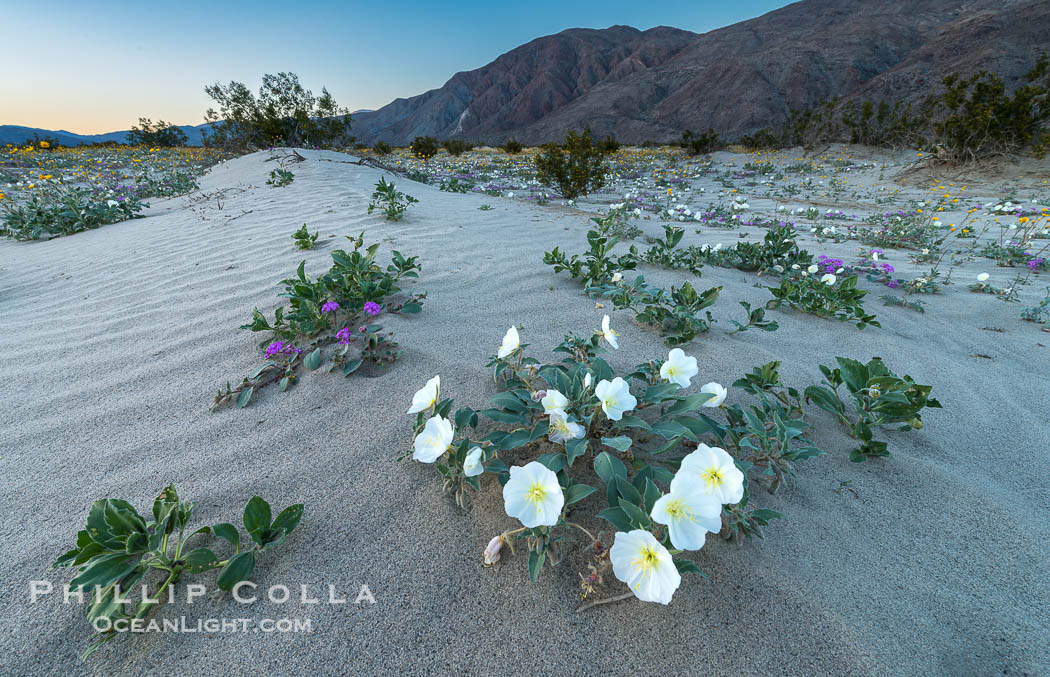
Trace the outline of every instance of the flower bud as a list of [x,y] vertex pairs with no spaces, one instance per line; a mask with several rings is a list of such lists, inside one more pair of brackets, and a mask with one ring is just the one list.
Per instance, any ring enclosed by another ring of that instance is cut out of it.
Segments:
[[491,566],[500,560],[500,552],[503,545],[503,539],[502,534],[496,536],[491,539],[486,548],[483,555],[485,566]]

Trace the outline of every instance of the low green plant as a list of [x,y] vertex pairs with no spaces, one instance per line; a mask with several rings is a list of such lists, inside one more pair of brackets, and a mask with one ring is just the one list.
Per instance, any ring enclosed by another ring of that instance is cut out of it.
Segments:
[[461,193],[464,194],[472,192],[474,184],[465,180],[456,177],[452,177],[445,180],[443,180],[438,189],[445,192]]
[[637,276],[633,282],[628,283],[621,281],[607,283],[589,287],[585,290],[588,294],[611,299],[615,309],[628,309],[635,312],[636,321],[658,328],[665,339],[665,343],[672,346],[685,344],[694,340],[698,334],[706,333],[715,321],[707,309],[717,301],[722,287],[712,287],[699,294],[688,280],[680,287],[668,290],[646,284],[643,276]]
[[1033,322],[1039,324],[1047,324],[1050,320],[1050,286],[1045,291],[1046,297],[1040,301],[1038,305],[1024,308],[1021,313],[1022,320]]
[[[414,395],[409,413],[414,415],[412,448],[402,455],[434,468],[459,505],[466,506],[467,492],[480,490],[487,477],[502,486],[505,512],[522,523],[492,538],[483,554],[486,565],[495,565],[517,543],[524,546],[530,580],[535,582],[545,566],[558,566],[581,540],[585,547],[581,573],[581,599],[599,598],[616,579],[632,583],[622,595],[586,602],[581,608],[635,596],[644,601],[668,603],[681,581],[680,573],[702,573],[696,563],[683,554],[704,546],[704,532],[737,541],[763,535],[762,528],[783,515],[753,505],[750,481],[763,481],[774,492],[793,471],[792,463],[822,453],[804,439],[808,425],[770,393],[758,391],[759,404],[747,410],[737,405],[725,407],[726,390],[712,382],[701,392],[688,393],[691,378],[698,374],[697,361],[676,348],[666,358],[639,364],[631,373],[618,376],[602,356],[615,332],[606,324],[588,337],[569,333],[554,350],[562,359],[545,363],[526,355],[516,327],[509,329],[498,352],[488,363],[499,389],[486,408],[456,407],[455,400],[441,392],[440,376],[436,376]],[[638,565],[636,548],[649,553],[641,585],[626,570]],[[612,547],[590,523],[597,518],[613,528]],[[715,419],[725,411],[726,422]]]
[[873,314],[867,314],[862,304],[862,299],[869,292],[857,288],[857,276],[853,275],[840,280],[825,275],[825,281],[811,274],[806,276],[798,275],[785,275],[781,280],[780,287],[766,287],[775,298],[766,304],[767,309],[775,309],[786,303],[796,310],[828,319],[836,319],[842,321],[856,321],[856,326],[860,329],[870,326],[881,327]]
[[633,244],[627,253],[616,257],[611,252],[620,239],[616,237],[606,236],[593,229],[588,231],[587,236],[590,249],[582,255],[574,254],[568,258],[557,246],[551,251],[544,254],[543,263],[554,266],[554,272],[567,271],[573,279],[580,281],[586,287],[596,286],[612,281],[613,276],[636,268],[638,261],[638,253]]
[[378,155],[386,155],[392,152],[392,147],[388,143],[381,141],[377,141],[372,148],[373,152]]
[[385,177],[381,177],[372,195],[372,200],[368,207],[368,214],[372,214],[374,210],[380,209],[387,221],[400,221],[403,217],[405,212],[411,204],[418,203],[417,199],[400,191],[396,190],[394,182],[385,182]]
[[737,329],[729,333],[733,334],[745,331],[752,328],[762,329],[764,331],[776,331],[779,327],[778,323],[774,320],[766,320],[764,317],[765,309],[760,307],[752,309],[751,305],[746,302],[742,301],[738,303],[744,308],[747,315],[748,322],[745,324],[741,324],[733,320],[729,320]]
[[[240,327],[255,332],[264,332],[269,336],[261,344],[265,349],[265,362],[234,388],[229,383],[215,395],[212,410],[233,402],[239,407],[247,406],[257,390],[277,382],[282,392],[297,382],[299,366],[314,371],[327,364],[328,373],[338,369],[345,377],[355,373],[365,364],[371,363],[378,370],[399,358],[401,354],[391,332],[384,332],[382,325],[375,323],[375,318],[382,313],[416,314],[421,311],[426,294],[415,294],[398,303],[390,299],[400,293],[403,279],[417,279],[420,268],[417,257],[405,257],[394,249],[390,263],[384,270],[375,260],[379,242],[365,247],[363,234],[348,238],[353,245],[353,251],[336,250],[331,253],[333,264],[328,272],[315,280],[305,274],[305,261],[300,263],[295,277],[284,280],[282,296],[288,299],[288,307],[277,307],[272,322],[257,308],[253,310],[251,323]],[[335,344],[334,354],[326,349]]]
[[[932,386],[916,384],[910,376],[899,377],[887,368],[881,359],[876,357],[866,364],[848,358],[836,357],[837,367],[819,366],[824,378],[824,384],[807,387],[804,392],[806,402],[811,402],[838,417],[853,437],[861,441],[862,445],[850,451],[850,461],[861,462],[875,457],[890,456],[887,443],[874,439],[874,430],[881,425],[899,424],[898,430],[905,431],[923,428],[921,412],[924,408],[942,408],[938,401],[929,397]],[[839,388],[844,386],[851,400],[852,412],[839,393]]]
[[447,139],[442,143],[442,147],[452,156],[458,156],[472,149],[473,145],[462,139]]
[[[300,522],[304,511],[303,504],[290,505],[273,518],[270,505],[259,496],[253,496],[244,508],[243,527],[251,539],[242,543],[240,530],[230,522],[200,527],[187,534],[194,503],[181,501],[173,485],[169,485],[153,502],[151,518],[142,517],[128,501],[113,498],[94,501],[88,514],[86,528],[78,532],[75,547],[58,558],[51,567],[71,567],[78,570],[69,585],[70,591],[91,595],[86,618],[101,634],[82,654],[83,660],[137,622],[142,622],[159,603],[164,592],[184,575],[198,575],[218,568],[217,586],[228,592],[239,583],[249,580],[254,570],[256,556],[280,546]],[[233,553],[223,559],[208,547],[189,547],[191,539],[213,535],[233,546]],[[162,572],[163,582],[149,595],[147,576],[154,571]],[[135,587],[142,587],[142,596],[130,594]]]
[[883,299],[884,305],[891,306],[898,306],[905,307],[920,313],[925,313],[925,302],[920,300],[909,301],[893,295],[883,295],[879,298]]
[[266,183],[268,185],[275,187],[281,187],[286,186],[293,182],[294,178],[294,174],[289,170],[282,168],[277,168],[272,170]]
[[601,146],[592,140],[590,130],[586,129],[579,133],[569,130],[563,144],[547,144],[535,160],[537,178],[541,184],[556,191],[565,199],[574,199],[600,189],[604,184],[608,168],[604,159],[605,153]]
[[319,233],[310,234],[305,223],[304,223],[302,227],[295,232],[291,236],[295,242],[295,247],[301,250],[311,250],[315,245],[316,241],[319,237]]
[[43,189],[28,199],[17,203],[11,200],[0,201],[2,216],[1,233],[12,239],[23,240],[49,239],[56,236],[72,234],[137,217],[139,211],[148,206],[130,195],[119,200],[95,195],[88,188],[54,185]]

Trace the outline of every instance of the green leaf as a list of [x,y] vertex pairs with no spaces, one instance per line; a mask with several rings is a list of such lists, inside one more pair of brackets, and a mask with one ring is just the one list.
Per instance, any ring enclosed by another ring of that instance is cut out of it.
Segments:
[[136,554],[130,555],[125,552],[120,552],[100,556],[94,559],[80,570],[78,574],[70,583],[70,588],[74,590],[82,586],[92,593],[96,586],[103,588],[121,579],[135,569],[141,559],[141,555]]
[[647,513],[651,513],[651,512],[656,501],[661,497],[661,493],[658,487],[654,484],[652,480],[647,478],[643,495],[644,506]]
[[596,473],[606,485],[612,484],[617,476],[619,476],[626,480],[627,476],[626,468],[622,462],[608,453],[603,451],[596,456],[594,462],[594,469]]
[[586,454],[589,440],[586,437],[581,439],[566,440],[565,444],[567,463],[570,468],[576,459]]
[[189,572],[194,574],[201,573],[210,569],[219,567],[219,559],[211,549],[201,547],[194,550],[187,554],[184,558]]
[[596,491],[596,488],[592,486],[584,484],[574,484],[566,489],[565,494],[565,499],[566,505],[572,505],[583,500],[588,496]]
[[545,559],[545,552],[533,550],[529,554],[529,561],[528,566],[529,570],[530,582],[534,584],[537,580]]
[[707,577],[705,573],[699,568],[697,564],[690,560],[682,559],[673,559],[673,562],[680,574],[689,573],[698,574],[706,579]]
[[638,506],[623,498],[619,499],[619,507],[627,516],[630,521],[639,528],[647,528],[650,523],[648,515]]
[[243,518],[245,529],[251,536],[254,541],[261,546],[264,545],[266,533],[270,526],[272,517],[270,505],[263,499],[256,495],[251,498],[246,505]]
[[617,477],[614,481],[616,490],[618,495],[637,505],[642,505],[642,494],[630,482],[623,478]]
[[316,348],[304,358],[303,365],[309,370],[316,370],[321,365],[321,348]]
[[566,458],[563,454],[557,453],[548,453],[540,456],[537,460],[553,472],[557,472],[563,469],[566,464]]
[[614,525],[620,531],[626,532],[632,530],[631,522],[626,513],[618,507],[607,509],[599,513],[598,517],[607,521]]
[[506,451],[514,449],[525,445],[529,443],[531,439],[531,431],[526,429],[521,429],[512,432],[503,437],[497,445],[499,450]]
[[287,533],[292,532],[301,520],[304,512],[304,504],[294,504],[286,508],[275,518],[270,526],[271,530],[283,529]]
[[669,416],[681,414],[696,410],[700,408],[709,400],[716,396],[711,393],[696,393],[687,396],[669,407],[665,413]]
[[349,362],[344,365],[342,370],[344,377],[350,375],[359,369],[363,365],[363,360],[359,359],[356,359]]
[[622,436],[610,438],[602,437],[601,442],[605,445],[615,449],[621,452],[627,451],[631,446],[633,441],[630,437]]
[[237,397],[236,402],[238,408],[243,408],[247,406],[254,393],[254,386],[250,386],[240,391]]
[[217,582],[220,588],[225,591],[230,591],[238,583],[249,579],[254,569],[255,561],[253,552],[247,551],[236,555],[230,559],[220,572],[218,576]]
[[239,541],[240,537],[239,532],[235,526],[229,523],[221,523],[213,525],[212,529],[215,535],[231,543],[235,548],[239,550]]

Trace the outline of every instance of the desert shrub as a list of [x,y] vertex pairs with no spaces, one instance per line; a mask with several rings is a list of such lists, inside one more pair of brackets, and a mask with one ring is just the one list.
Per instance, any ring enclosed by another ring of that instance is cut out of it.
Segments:
[[392,152],[392,147],[387,143],[382,141],[378,141],[372,146],[372,150],[378,155],[386,155]]
[[178,126],[159,120],[155,123],[148,118],[139,118],[138,126],[133,126],[128,134],[127,143],[131,145],[143,145],[157,147],[178,147],[185,146],[187,142],[187,136]]
[[586,288],[611,282],[616,275],[622,277],[622,273],[636,268],[638,261],[637,249],[632,245],[627,253],[617,257],[611,253],[618,241],[618,237],[605,235],[598,230],[591,230],[586,234],[590,249],[582,255],[574,254],[569,258],[556,246],[552,251],[544,253],[543,263],[553,266],[555,273],[567,271],[574,280],[579,280]]
[[[364,248],[364,233],[355,238],[349,237],[353,251],[336,250],[331,253],[333,264],[327,273],[313,280],[305,272],[305,261],[301,262],[294,277],[282,281],[284,298],[288,299],[288,307],[277,307],[272,323],[258,308],[253,309],[252,322],[240,328],[269,335],[261,345],[265,347],[265,362],[236,387],[228,385],[214,396],[213,410],[232,402],[244,408],[259,389],[275,382],[283,392],[297,381],[299,367],[314,371],[327,364],[327,372],[339,369],[345,377],[355,373],[367,362],[379,370],[402,355],[391,333],[374,321],[382,313],[420,313],[425,294],[414,295],[399,303],[389,299],[401,292],[401,280],[417,278],[420,267],[416,257],[405,257],[395,249],[392,253],[391,262],[384,270],[375,260],[379,242]],[[338,346],[333,354],[326,350],[333,345]]]
[[754,133],[741,136],[737,141],[749,152],[763,150],[783,148],[786,144],[781,135],[774,132],[766,128],[762,128]]
[[461,193],[470,193],[474,187],[473,183],[457,177],[453,177],[443,180],[439,186],[439,190],[446,192]]
[[697,155],[710,153],[718,150],[721,146],[719,138],[713,129],[709,128],[706,132],[695,134],[690,130],[686,130],[678,144],[691,155]]
[[510,155],[515,155],[523,151],[524,146],[520,142],[513,138],[511,138],[504,143],[501,148],[504,152]]
[[563,144],[549,144],[543,147],[541,154],[535,159],[538,180],[543,185],[558,191],[561,196],[568,199],[574,199],[603,187],[608,169],[604,161],[604,151],[592,139],[590,130],[585,129],[581,132],[569,131]]
[[461,139],[447,139],[442,143],[442,147],[452,156],[458,156],[472,149],[473,145],[466,141]]
[[97,195],[87,188],[77,187],[53,186],[35,194],[28,200],[18,203],[7,200],[0,202],[2,217],[0,232],[10,238],[21,240],[48,239],[55,236],[67,235],[134,218],[145,205],[132,195],[115,199]]
[[951,160],[970,160],[997,154],[1011,154],[1029,150],[1041,153],[1050,145],[1050,134],[1047,130],[1047,124],[1050,119],[1050,60],[1043,54],[1033,69],[1025,75],[1025,83],[1008,96],[1004,82],[996,75],[981,71],[966,79],[954,74],[944,77],[945,91],[941,100],[947,116],[933,124],[937,142]]
[[205,88],[205,92],[216,102],[219,110],[209,109],[204,118],[213,124],[206,143],[223,147],[242,149],[275,146],[331,146],[350,141],[351,116],[349,110],[339,106],[325,87],[319,97],[303,87],[294,73],[281,72],[276,75],[265,74],[257,96],[243,83],[232,81],[227,85],[216,84]]
[[[858,462],[881,456],[890,456],[887,443],[873,439],[874,429],[881,425],[898,424],[899,432],[922,428],[921,410],[925,408],[942,408],[938,401],[929,397],[932,386],[916,384],[910,376],[899,377],[887,368],[880,358],[874,358],[867,364],[843,357],[835,357],[839,367],[833,368],[820,365],[825,380],[823,385],[808,386],[805,390],[805,400],[837,416],[855,438],[864,444],[850,452],[850,461]],[[842,385],[854,402],[852,414],[839,394]]]
[[[257,556],[280,546],[302,520],[304,504],[290,505],[273,518],[270,505],[259,496],[253,496],[246,504],[243,514],[243,529],[251,538],[242,541],[240,530],[231,523],[200,527],[186,534],[195,503],[181,501],[173,485],[169,485],[153,502],[151,513],[144,517],[127,501],[109,498],[92,502],[85,529],[78,532],[75,547],[58,558],[51,567],[72,567],[78,570],[68,586],[88,600],[87,619],[99,634],[82,655],[84,659],[121,634],[134,635],[139,633],[127,631],[131,623],[144,620],[164,597],[163,592],[186,575],[198,575],[218,568],[217,586],[228,593],[238,584],[251,579]],[[208,547],[188,547],[191,540],[207,536],[217,537],[234,548],[224,560]],[[153,571],[163,572],[163,581],[151,593],[147,576]]]
[[621,145],[613,135],[608,135],[600,144],[601,151],[607,154],[615,153],[621,149]]
[[428,136],[417,136],[408,147],[414,156],[425,161],[437,155],[439,148],[438,142],[434,137]]
[[372,201],[368,207],[368,214],[372,214],[375,209],[380,209],[388,221],[398,221],[402,219],[405,212],[411,204],[418,202],[416,198],[396,190],[394,182],[385,182],[385,177],[381,177],[372,195]]

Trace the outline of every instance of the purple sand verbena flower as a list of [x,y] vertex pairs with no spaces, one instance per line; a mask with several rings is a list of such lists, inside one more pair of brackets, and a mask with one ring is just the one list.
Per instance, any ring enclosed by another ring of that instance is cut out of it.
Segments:
[[339,331],[334,335],[338,338],[338,343],[344,345],[349,344],[352,338],[351,331],[349,327],[345,327]]
[[285,347],[282,341],[275,341],[268,346],[265,351],[265,358],[271,358],[280,353]]
[[323,313],[328,313],[336,311],[339,307],[338,303],[334,301],[328,301],[323,304],[321,309]]
[[379,314],[382,310],[379,304],[375,302],[370,301],[370,302],[365,303],[363,309],[365,313],[371,316],[375,316]]

